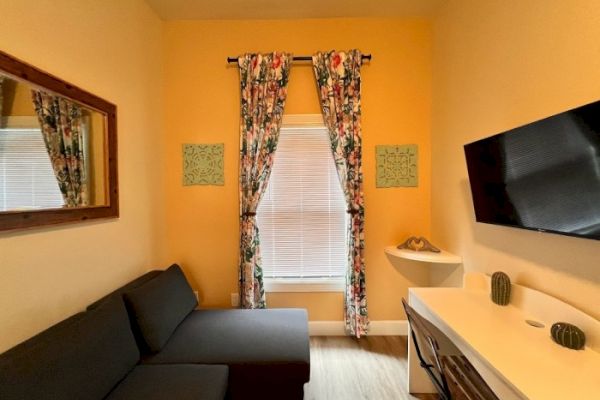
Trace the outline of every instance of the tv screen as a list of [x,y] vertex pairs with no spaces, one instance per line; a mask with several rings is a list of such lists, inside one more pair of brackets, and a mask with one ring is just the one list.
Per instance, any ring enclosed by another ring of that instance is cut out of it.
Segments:
[[552,116],[464,146],[476,218],[478,222],[503,225],[589,238],[600,240],[600,101]]

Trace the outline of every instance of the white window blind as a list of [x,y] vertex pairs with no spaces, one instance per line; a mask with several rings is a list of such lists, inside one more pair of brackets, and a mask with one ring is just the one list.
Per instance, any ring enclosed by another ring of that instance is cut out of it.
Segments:
[[261,250],[264,278],[285,279],[310,282],[321,279],[345,278],[347,261],[346,240],[346,207],[330,148],[330,142],[326,128],[322,126],[306,128],[282,128],[271,175],[267,190],[257,210],[257,222],[260,230]]
[[0,129],[0,211],[45,208],[59,208],[63,206],[64,202],[58,186],[40,129]]

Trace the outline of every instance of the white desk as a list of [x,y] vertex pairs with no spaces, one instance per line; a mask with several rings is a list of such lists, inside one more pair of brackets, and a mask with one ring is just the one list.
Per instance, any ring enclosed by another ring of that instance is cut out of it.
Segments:
[[[540,400],[565,399],[600,399],[600,353],[588,348],[578,351],[563,348],[552,341],[549,332],[552,322],[544,321],[546,328],[535,328],[525,323],[525,319],[531,319],[531,314],[512,304],[504,307],[495,305],[489,298],[489,291],[482,289],[446,288],[410,288],[409,293],[409,302],[413,308],[444,332],[465,355],[501,400],[522,399]],[[409,392],[433,392],[433,387],[427,384],[427,377],[419,366],[410,339],[409,344]],[[590,336],[596,342],[595,332]]]

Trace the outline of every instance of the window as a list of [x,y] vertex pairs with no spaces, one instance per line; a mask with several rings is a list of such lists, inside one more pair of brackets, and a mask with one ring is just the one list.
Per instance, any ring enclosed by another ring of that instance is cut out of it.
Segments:
[[[331,153],[329,135],[318,114],[318,123],[289,124],[285,122],[294,116],[287,116],[281,131],[272,171],[267,190],[257,210],[257,221],[260,232],[263,273],[266,291],[334,291],[343,290],[345,280],[347,260],[346,233],[346,206]],[[296,119],[309,120],[306,116],[296,116]]]
[[[20,127],[8,128],[0,129],[0,211],[5,211],[21,209],[56,208],[61,208],[64,203],[45,145],[41,132],[39,128]],[[8,122],[6,126],[12,126]]]

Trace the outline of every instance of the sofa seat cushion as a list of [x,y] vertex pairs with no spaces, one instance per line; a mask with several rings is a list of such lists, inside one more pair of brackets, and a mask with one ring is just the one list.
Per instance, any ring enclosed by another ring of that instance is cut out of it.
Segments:
[[152,352],[160,351],[171,335],[188,314],[197,306],[197,300],[182,271],[178,265],[174,264],[165,271],[139,287],[126,292],[124,296],[127,308],[132,318],[144,341],[147,348]]
[[310,379],[310,359],[307,312],[302,309],[270,309],[268,310],[195,310],[178,327],[160,352],[142,359],[143,364],[168,364],[187,363],[210,364],[227,364],[229,368],[230,383],[237,387],[244,384],[258,385],[277,382],[283,385],[292,384],[302,384]]
[[139,365],[108,395],[107,400],[224,400],[227,391],[228,371],[227,366],[221,365]]

